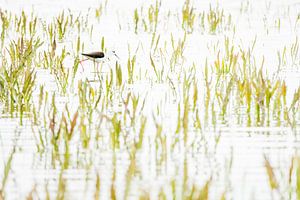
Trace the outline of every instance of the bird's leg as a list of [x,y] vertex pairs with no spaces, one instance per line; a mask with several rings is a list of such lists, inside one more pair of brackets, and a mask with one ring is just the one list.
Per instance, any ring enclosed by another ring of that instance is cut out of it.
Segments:
[[83,62],[89,59],[84,59],[80,61],[79,62],[81,66],[83,71],[84,71],[84,69],[82,63]]
[[97,72],[96,64],[96,61],[94,59],[93,63],[94,71],[94,80]]
[[80,63],[85,61],[89,59],[87,58],[82,60],[81,59]]

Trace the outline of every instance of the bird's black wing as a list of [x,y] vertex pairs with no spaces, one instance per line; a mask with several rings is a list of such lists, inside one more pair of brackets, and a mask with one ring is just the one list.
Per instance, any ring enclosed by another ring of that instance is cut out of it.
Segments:
[[88,57],[96,59],[97,58],[103,58],[104,57],[104,53],[102,52],[93,52],[89,53],[82,53],[82,55]]

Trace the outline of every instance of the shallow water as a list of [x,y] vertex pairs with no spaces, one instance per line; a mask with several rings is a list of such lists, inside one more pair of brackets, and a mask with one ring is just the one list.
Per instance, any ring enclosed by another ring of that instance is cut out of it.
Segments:
[[[264,121],[262,125],[254,122],[254,111],[251,112],[251,124],[247,124],[249,117],[244,106],[239,105],[237,100],[230,101],[225,118],[217,114],[213,123],[214,115],[209,111],[209,119],[205,122],[205,89],[203,73],[206,61],[213,64],[219,53],[221,58],[225,53],[224,38],[228,37],[239,54],[239,49],[249,49],[256,38],[253,63],[260,65],[264,59],[263,73],[269,78],[274,74],[287,84],[287,106],[292,102],[294,93],[300,87],[300,52],[297,52],[293,60],[288,52],[278,72],[278,61],[277,52],[282,52],[285,46],[290,47],[299,36],[300,22],[296,23],[300,8],[299,1],[251,1],[193,2],[195,12],[208,11],[210,5],[224,9],[225,16],[231,15],[232,24],[212,34],[203,29],[197,23],[193,32],[186,35],[186,42],[183,55],[174,65],[174,69],[170,69],[173,51],[171,36],[176,43],[184,38],[184,31],[179,23],[183,2],[162,1],[159,21],[156,34],[161,36],[158,46],[161,53],[154,53],[151,47],[152,33],[145,32],[140,25],[137,35],[134,33],[133,14],[135,8],[147,7],[156,2],[130,1],[108,1],[106,8],[98,21],[95,16],[95,9],[105,2],[91,0],[87,1],[14,1],[0,0],[1,9],[20,15],[23,8],[28,14],[32,11],[39,16],[40,24],[48,23],[63,10],[68,14],[67,8],[76,17],[80,12],[83,20],[89,19],[84,31],[78,33],[75,28],[67,31],[65,39],[57,42],[57,55],[65,48],[69,54],[64,61],[64,68],[72,70],[76,52],[76,42],[79,35],[84,45],[83,51],[93,51],[101,48],[101,38],[105,37],[105,48],[116,50],[120,58],[119,63],[124,70],[122,87],[114,86],[108,105],[103,109],[99,106],[88,123],[88,116],[80,120],[85,125],[90,139],[86,148],[83,143],[83,129],[76,128],[69,146],[69,159],[65,157],[66,150],[63,141],[58,144],[59,152],[55,154],[49,122],[53,105],[47,104],[38,113],[41,121],[35,126],[31,117],[25,117],[21,126],[20,120],[3,111],[0,120],[0,153],[2,161],[0,165],[0,178],[4,177],[4,169],[9,157],[13,155],[11,167],[4,192],[6,199],[24,199],[32,193],[33,199],[45,199],[48,193],[51,199],[58,198],[57,194],[64,194],[63,199],[94,199],[95,195],[101,199],[124,199],[127,194],[127,199],[148,199],[188,199],[193,187],[201,189],[211,179],[209,186],[209,199],[221,199],[222,193],[226,194],[226,199],[296,199],[296,191],[287,183],[292,160],[299,150],[300,117],[299,106],[295,111],[295,127],[291,128],[286,120],[270,118],[270,126]],[[105,81],[115,69],[114,61],[108,63],[96,64],[84,62],[84,69],[79,65],[73,85],[69,87],[66,95],[62,95],[54,75],[51,71],[40,66],[36,68],[37,78],[33,96],[34,105],[39,106],[40,85],[49,93],[48,102],[56,94],[55,102],[58,113],[63,114],[67,105],[72,117],[80,105],[79,92],[80,81],[88,80],[95,93],[104,91],[108,83]],[[202,131],[193,126],[194,114],[189,114],[188,133],[186,139],[182,130],[177,134],[178,105],[182,106],[180,114],[183,115],[185,93],[184,89],[185,69],[197,79],[199,98],[198,105]],[[122,135],[118,149],[112,148],[111,137],[112,128],[108,119],[116,116],[122,123]],[[129,118],[133,109],[131,103],[124,105],[128,94],[139,96],[140,101],[137,107],[137,121],[132,125]],[[280,187],[277,191],[270,188],[264,156],[270,161]],[[142,116],[148,118],[142,147],[135,151],[133,147],[138,137]],[[127,61],[136,55],[136,66],[133,83],[128,83]],[[164,70],[161,80],[157,80],[155,73],[151,66],[150,53],[159,70]],[[45,40],[41,50],[47,51],[51,44],[41,29],[37,34]],[[3,46],[19,36],[12,30]],[[97,174],[100,181],[100,193],[96,193]],[[281,19],[280,31],[274,25],[277,18]],[[9,56],[4,48],[0,56]],[[294,174],[291,185],[295,184],[296,176]],[[129,112],[126,121],[122,114]],[[213,82],[218,77],[212,73]],[[215,112],[219,112],[220,108],[216,105]],[[162,133],[157,131],[162,125]],[[92,34],[88,32],[93,25]],[[0,111],[5,106],[0,104]],[[42,64],[43,58],[39,57]],[[100,122],[103,117],[105,122]]]

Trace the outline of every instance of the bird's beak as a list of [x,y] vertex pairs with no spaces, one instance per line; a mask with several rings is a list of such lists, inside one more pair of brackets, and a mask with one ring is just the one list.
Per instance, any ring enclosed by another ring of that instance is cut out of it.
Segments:
[[116,54],[114,54],[117,58],[118,59],[120,60],[119,56]]

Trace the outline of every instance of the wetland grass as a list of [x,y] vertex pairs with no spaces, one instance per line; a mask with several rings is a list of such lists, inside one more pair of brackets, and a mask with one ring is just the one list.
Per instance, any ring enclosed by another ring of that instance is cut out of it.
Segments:
[[39,38],[36,39],[32,38],[29,40],[27,40],[22,37],[15,41],[11,42],[7,51],[9,55],[9,60],[3,60],[0,72],[0,84],[2,88],[1,93],[2,100],[4,101],[6,111],[12,116],[13,116],[15,112],[19,113],[20,119],[22,125],[23,114],[32,110],[32,93],[35,85],[35,81],[36,77],[34,69],[31,68],[31,66],[35,57],[35,52],[42,44]]
[[67,28],[69,24],[69,18],[68,14],[65,18],[65,12],[63,11],[56,19],[56,29],[58,34],[58,38],[61,42],[64,38],[67,30]]
[[127,62],[127,66],[128,80],[128,84],[132,84],[134,80],[133,78],[134,78],[135,65],[136,61],[136,56],[134,56],[131,58],[129,57]]
[[16,151],[15,146],[12,151],[9,155],[8,159],[5,164],[4,169],[3,176],[1,181],[0,194],[0,199],[5,199],[5,190],[6,186],[9,176],[12,166],[12,162],[14,157],[14,155]]
[[194,12],[194,9],[192,5],[190,0],[186,0],[182,9],[182,29],[183,29],[188,32],[192,32],[193,31],[196,15]]
[[[162,1],[133,8],[128,15],[129,32],[133,33],[135,39],[144,34],[149,38],[139,43],[137,48],[132,51],[132,44],[128,42],[127,60],[118,61],[107,73],[101,73],[102,65],[94,76],[95,82],[81,77],[78,68],[80,63],[79,55],[85,48],[85,41],[100,37],[99,49],[107,52],[109,45],[108,35],[103,31],[100,36],[95,36],[96,22],[87,14],[75,14],[70,10],[64,10],[52,18],[50,22],[39,18],[34,12],[15,14],[1,10],[1,46],[5,49],[1,53],[0,82],[0,100],[4,107],[2,113],[9,114],[11,119],[17,117],[23,126],[23,119],[29,119],[36,144],[36,150],[43,159],[50,150],[51,163],[45,168],[60,169],[56,187],[56,199],[68,199],[68,183],[72,181],[64,176],[65,172],[73,168],[91,169],[99,165],[99,157],[105,155],[102,159],[111,158],[110,170],[105,171],[110,177],[110,181],[104,180],[102,173],[97,171],[93,180],[93,197],[98,200],[107,187],[110,199],[118,199],[122,190],[124,199],[130,199],[133,195],[140,199],[149,199],[154,196],[160,199],[176,198],[189,199],[210,199],[214,197],[225,199],[231,195],[231,182],[230,175],[220,194],[212,194],[225,171],[215,169],[208,173],[200,171],[198,155],[203,163],[209,163],[209,168],[221,161],[218,153],[228,133],[227,128],[238,126],[247,130],[254,128],[290,128],[295,136],[299,130],[300,86],[296,85],[294,90],[280,74],[285,68],[297,69],[299,62],[299,44],[298,37],[277,52],[278,70],[274,72],[267,71],[274,66],[269,64],[267,55],[258,56],[256,50],[260,44],[255,36],[247,45],[235,38],[235,30],[239,26],[231,23],[231,13],[227,14],[221,6],[210,5],[208,10],[199,12],[196,4],[188,0],[175,11],[165,10]],[[266,155],[263,164],[271,197],[285,197],[285,186],[281,184],[276,168]],[[191,60],[189,55],[193,42],[193,38],[206,32],[210,41],[207,45],[212,56]],[[289,170],[288,185],[290,197],[300,196],[299,159],[293,157]],[[15,149],[5,164],[0,193],[0,198],[6,197],[8,179]],[[106,1],[94,10],[96,19],[99,24],[107,19],[109,3]],[[49,89],[47,83],[39,84],[37,75],[40,70],[46,70],[53,79],[56,89]],[[175,24],[179,34],[172,32],[163,33],[160,28],[166,19]],[[241,4],[241,18],[252,9],[249,1]],[[278,17],[276,22],[279,35],[282,28],[284,18]],[[231,174],[235,173],[232,154],[227,169]],[[38,187],[34,186],[28,196],[29,200],[39,193]],[[159,88],[159,95],[152,91],[156,86],[168,88],[166,92]],[[52,193],[46,184],[45,194],[49,200]],[[120,189],[119,181],[124,174],[124,188]],[[11,39],[7,37],[11,31],[16,32],[16,38]],[[134,89],[141,81],[143,93]],[[271,31],[266,17],[264,31]],[[127,165],[117,166],[123,159],[127,161]],[[199,148],[193,157],[189,158],[195,148]],[[125,26],[119,24],[120,34]],[[153,184],[158,192],[152,194]],[[143,162],[147,162],[147,167],[143,168]],[[264,132],[258,133],[261,136],[265,136]],[[70,46],[66,41],[70,37]],[[72,37],[74,31],[79,33]],[[217,37],[224,33],[225,37]],[[205,178],[196,173],[204,174]],[[295,24],[296,30],[299,20]],[[271,9],[269,4],[266,9]],[[149,49],[145,51],[147,44]]]
[[156,0],[155,4],[151,4],[148,8],[143,7],[139,8],[136,8],[134,11],[133,18],[134,30],[135,34],[139,34],[138,33],[142,28],[140,27],[143,27],[143,30],[144,32],[155,33],[157,32],[157,28],[159,20],[160,9],[161,5],[161,1]]
[[5,37],[6,39],[8,28],[9,30],[10,23],[12,19],[10,18],[12,18],[11,14],[10,14],[6,11],[2,12],[4,11],[0,10],[1,26],[2,27],[1,30],[1,48],[3,48]]

